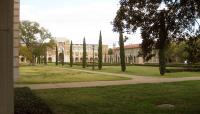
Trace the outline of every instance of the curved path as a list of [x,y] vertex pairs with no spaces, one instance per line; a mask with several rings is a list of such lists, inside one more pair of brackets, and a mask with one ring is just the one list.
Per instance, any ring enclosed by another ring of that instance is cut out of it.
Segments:
[[190,77],[172,78],[167,78],[144,76],[140,76],[124,74],[109,73],[103,72],[92,71],[84,70],[75,69],[65,68],[69,70],[70,70],[92,73],[96,74],[109,75],[115,76],[128,77],[132,79],[128,80],[112,81],[103,81],[85,82],[80,82],[64,83],[46,84],[16,84],[15,87],[30,87],[30,88],[35,90],[40,89],[46,89],[63,88],[72,88],[89,87],[105,86],[118,85],[136,84],[149,83],[157,83],[174,82],[186,81],[193,80],[200,80],[200,77]]

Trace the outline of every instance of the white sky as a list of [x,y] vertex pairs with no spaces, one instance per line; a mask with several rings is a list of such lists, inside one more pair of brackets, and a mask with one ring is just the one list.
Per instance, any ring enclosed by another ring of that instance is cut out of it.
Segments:
[[[73,40],[74,43],[82,43],[83,38],[85,35],[86,39],[86,43],[98,43],[100,29],[102,32],[103,43],[106,44],[111,45],[118,42],[118,34],[113,32],[112,29],[111,21],[113,21],[119,6],[118,4],[119,0],[21,0],[21,20],[27,20],[34,21],[38,22],[42,26],[49,30],[52,33],[53,37],[65,37],[68,39]],[[136,33],[138,34],[131,35],[131,37],[127,42],[126,44],[134,44],[141,43],[140,33]]]

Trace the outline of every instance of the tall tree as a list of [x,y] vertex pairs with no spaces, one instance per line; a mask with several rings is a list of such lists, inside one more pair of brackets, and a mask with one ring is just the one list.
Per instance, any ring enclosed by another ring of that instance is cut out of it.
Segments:
[[[142,52],[141,54],[143,55],[144,59],[148,61],[153,56],[151,52],[154,48],[159,50],[159,54],[160,70],[160,74],[164,76],[165,70],[165,53],[166,49],[172,40],[176,41],[177,40],[181,41],[185,38],[188,38],[189,35],[194,34],[199,31],[195,30],[196,29],[200,29],[195,27],[197,20],[200,16],[200,1],[198,0],[120,0],[120,7],[115,18],[113,22],[114,27],[114,31],[118,31],[117,32],[121,31],[121,29],[127,31],[127,33],[134,33],[139,29],[141,30],[142,38],[143,39],[142,44]],[[160,6],[164,6],[165,4],[167,11],[163,10],[164,11],[157,11],[159,10]]]
[[188,53],[187,59],[190,64],[192,64],[199,63],[200,61],[200,35],[196,37],[192,37],[187,40],[186,43],[185,51]]
[[86,58],[87,54],[86,49],[86,43],[85,38],[84,36],[83,43],[83,52],[82,63],[82,67],[85,68],[86,68]]
[[51,34],[49,31],[39,25],[40,24],[36,22],[26,21],[22,21],[20,25],[20,39],[22,43],[26,45],[27,48],[30,52],[32,57],[31,58],[30,62],[31,64],[35,64],[36,59],[37,57],[40,63],[40,57],[45,55],[42,55],[42,54],[43,50],[44,47],[45,49],[45,45],[44,45],[46,41],[52,39]]
[[185,49],[187,46],[185,40],[184,42],[180,42],[180,43],[175,41],[173,43],[172,41],[168,48],[166,52],[167,61],[169,62],[176,63],[183,63],[187,58],[188,54],[186,50]]
[[98,69],[101,70],[102,68],[102,55],[103,57],[102,52],[102,35],[100,30],[99,42],[98,51]]
[[47,65],[47,47],[45,47],[44,52],[44,64]]
[[32,56],[33,58],[32,54],[26,46],[24,46],[20,45],[19,51],[19,55],[24,56],[22,57],[27,58],[25,59],[29,61],[32,60]]
[[70,67],[74,66],[73,65],[73,44],[71,40],[70,49]]
[[159,26],[160,24],[159,29],[159,38],[158,42],[159,54],[159,66],[160,74],[163,75],[165,74],[166,70],[166,57],[165,55],[167,44],[168,46],[167,41],[168,37],[166,29],[165,18],[165,12],[163,11],[162,10],[159,16]]
[[124,41],[123,34],[122,32],[119,32],[119,38],[120,52],[120,57],[121,65],[121,69],[124,73],[126,70],[125,57],[124,45]]
[[56,53],[55,51],[56,55],[56,65],[58,65],[58,46],[56,44]]
[[64,66],[64,49],[62,49],[62,53],[61,62],[62,66]]
[[110,47],[108,50],[108,54],[110,57],[109,58],[109,62],[112,63],[112,59],[113,51]]
[[104,63],[107,63],[107,54],[105,52],[104,59]]

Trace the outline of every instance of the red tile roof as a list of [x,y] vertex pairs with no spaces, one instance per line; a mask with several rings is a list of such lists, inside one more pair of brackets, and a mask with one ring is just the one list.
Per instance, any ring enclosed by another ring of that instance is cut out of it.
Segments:
[[[140,48],[141,47],[140,44],[133,44],[129,45],[125,45],[124,48],[127,49],[131,49]],[[118,50],[120,48],[118,47],[116,48],[114,48]]]

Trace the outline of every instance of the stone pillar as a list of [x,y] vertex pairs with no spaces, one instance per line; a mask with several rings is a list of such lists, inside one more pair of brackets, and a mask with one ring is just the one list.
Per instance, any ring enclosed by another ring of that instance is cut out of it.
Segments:
[[14,0],[14,24],[13,28],[14,32],[13,39],[14,37],[14,41],[13,44],[14,42],[13,48],[14,46],[14,54],[13,52],[14,60],[14,73],[13,71],[14,75],[14,80],[16,80],[19,75],[19,27],[20,23],[19,19],[20,21],[19,16],[20,18],[19,13],[20,15],[19,10],[20,12],[19,8],[20,10],[20,4],[19,0]]
[[12,0],[0,0],[0,15],[1,13],[0,20],[0,114],[14,114],[14,110],[13,89],[13,18],[14,12],[13,14],[14,8],[14,1]]

